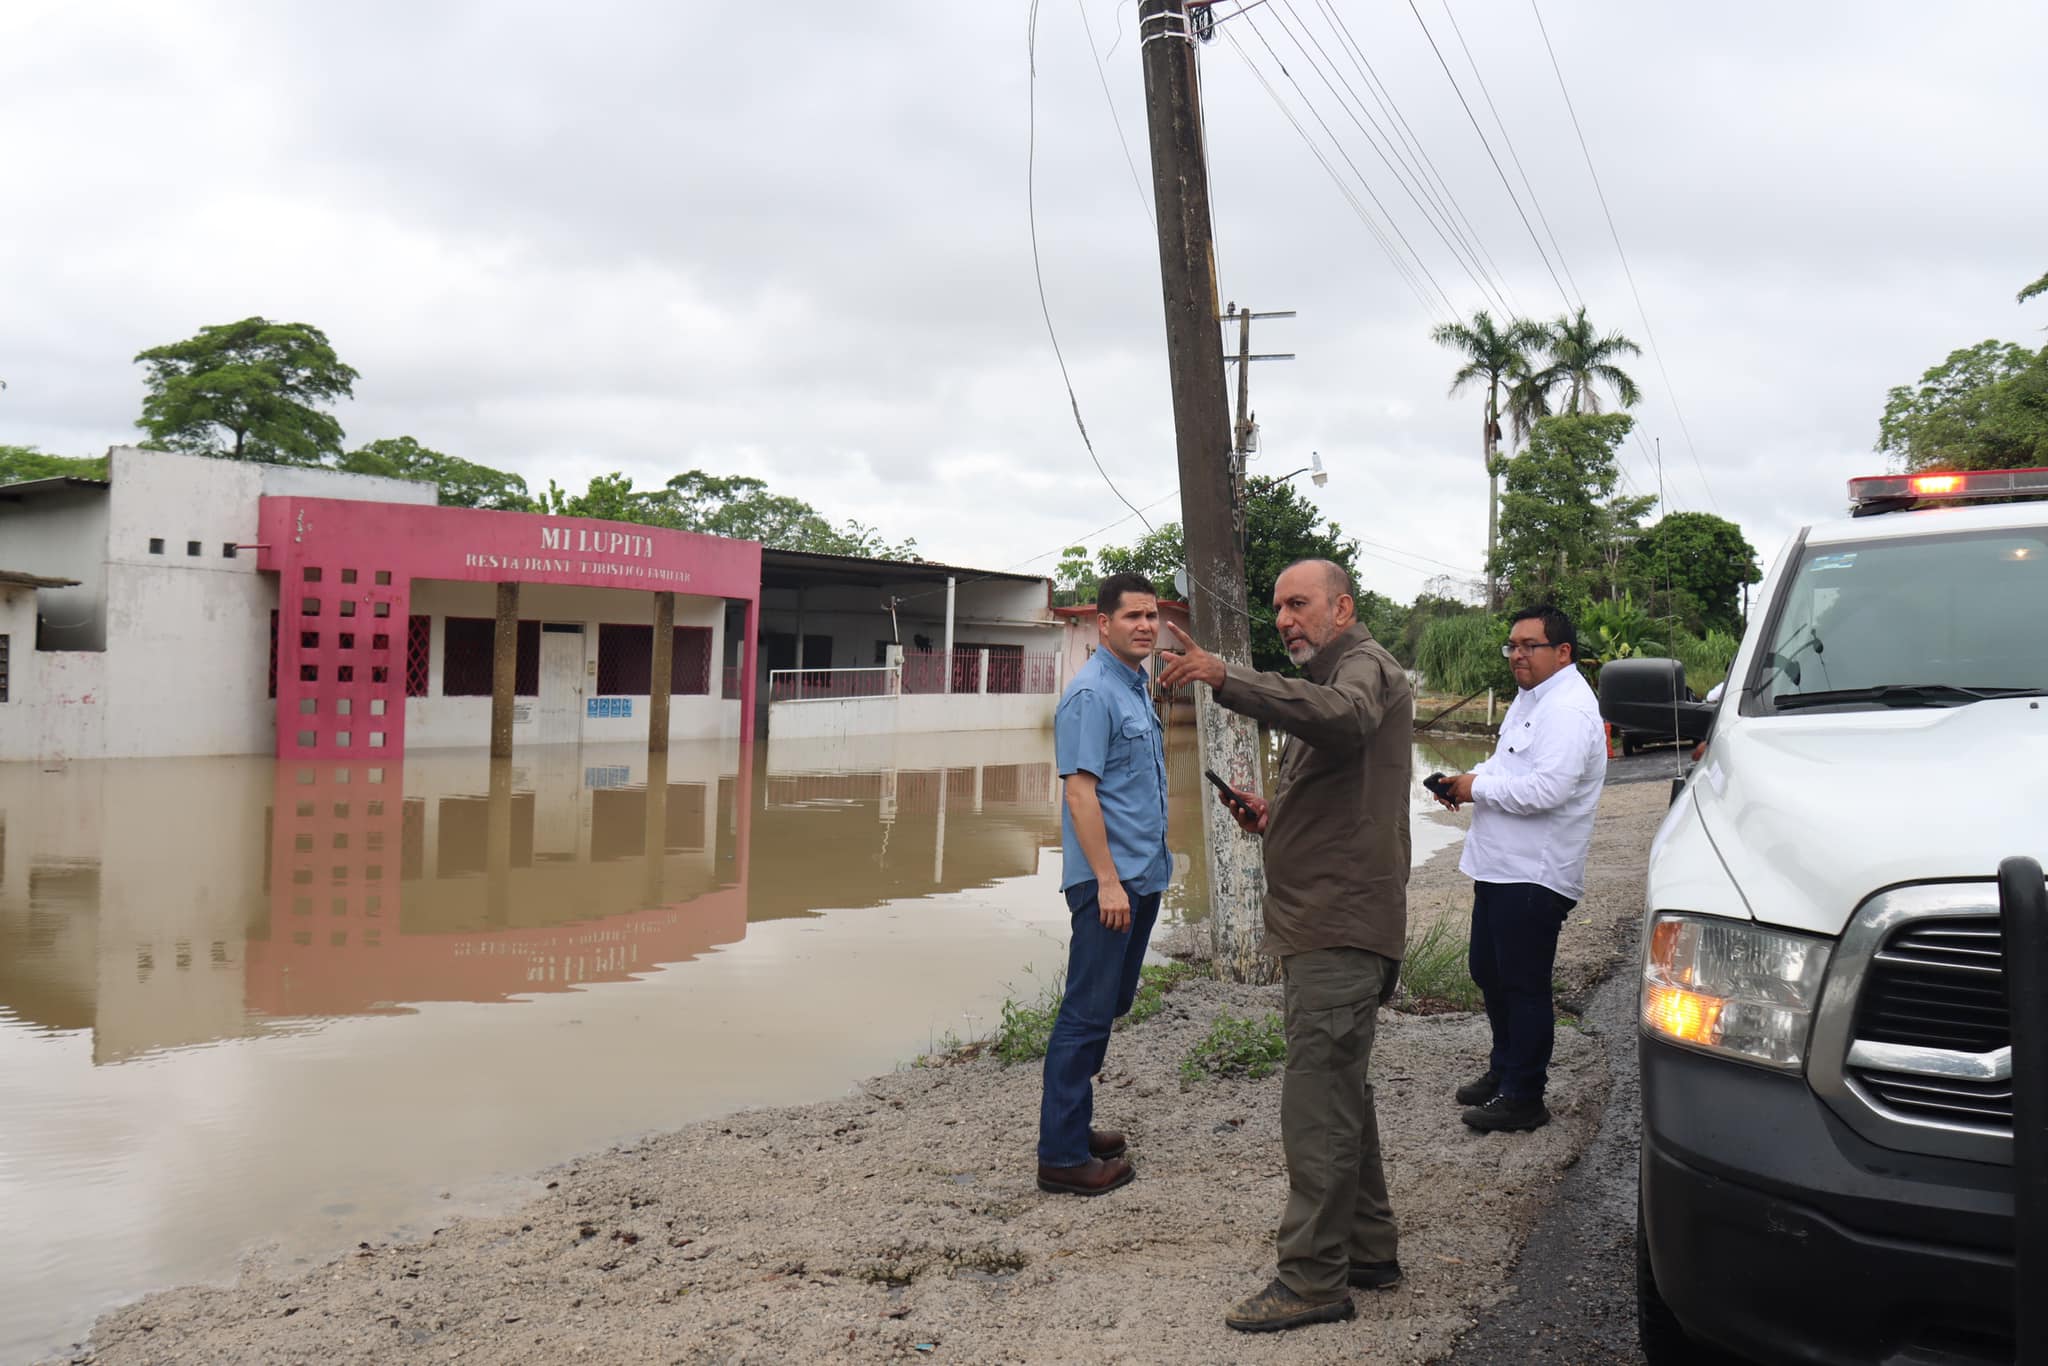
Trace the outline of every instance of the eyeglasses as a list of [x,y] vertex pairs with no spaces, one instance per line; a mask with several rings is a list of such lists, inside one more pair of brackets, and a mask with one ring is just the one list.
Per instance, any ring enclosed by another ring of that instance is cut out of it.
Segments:
[[1511,658],[1518,654],[1531,654],[1538,649],[1557,648],[1563,642],[1511,642],[1501,646],[1501,655],[1506,658]]

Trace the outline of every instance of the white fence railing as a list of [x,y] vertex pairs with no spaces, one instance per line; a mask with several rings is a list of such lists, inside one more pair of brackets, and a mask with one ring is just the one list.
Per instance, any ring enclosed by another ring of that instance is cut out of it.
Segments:
[[769,699],[770,703],[892,697],[901,693],[900,669],[889,666],[853,668],[775,670],[769,674]]

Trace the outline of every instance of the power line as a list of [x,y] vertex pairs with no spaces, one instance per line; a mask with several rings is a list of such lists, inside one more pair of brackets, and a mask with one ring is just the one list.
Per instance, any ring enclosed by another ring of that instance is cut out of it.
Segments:
[[[1402,280],[1428,312],[1440,319],[1447,313],[1454,318],[1461,315],[1431,275],[1428,281],[1436,290],[1441,306],[1426,295],[1415,269],[1402,259],[1385,233],[1338,173],[1257,65],[1230,31],[1223,29],[1223,35],[1325,171],[1338,191],[1346,200]],[[1416,264],[1426,276],[1428,269],[1417,260]]]
[[1445,74],[1482,143],[1532,242],[1567,306],[1571,306],[1571,299],[1527,217],[1492,148],[1430,30],[1413,0],[1409,0],[1409,6],[1418,24],[1422,29]]
[[1441,0],[1446,15],[1505,144],[1547,236],[1580,307],[1584,308],[1584,299],[1554,233],[1507,129],[1491,96],[1490,91],[1450,7],[1450,0]]
[[1626,277],[1655,360],[1658,366],[1694,464],[1710,502],[1718,514],[1718,503],[1699,457],[1683,415],[1675,389],[1672,385],[1606,199],[1557,59],[1536,1],[1531,0],[1531,5],[1573,126]]
[[1111,492],[1145,524],[1149,533],[1153,529],[1139,509],[1121,492],[1104,467],[1089,437],[1050,314],[1044,283],[1035,220],[1035,39],[1040,0],[1031,0],[1027,26],[1028,87],[1027,176],[1027,212],[1035,280],[1042,314],[1080,436],[1098,473]]
[[[1022,559],[1006,567],[1005,573],[1048,556],[1061,553],[1068,548],[1077,544],[1085,546],[1086,542],[1131,520],[1133,515],[1128,514],[1110,523],[1075,537],[1069,537],[1059,546]],[[1160,499],[1146,505],[1147,510],[1153,509],[1178,497],[1179,491],[1177,487]]]
[[1340,38],[1340,48],[1346,50],[1380,107],[1402,131],[1404,141],[1429,172],[1441,193],[1464,226],[1466,233],[1478,247],[1497,277],[1505,278],[1468,216],[1405,117],[1390,90],[1366,57],[1341,15],[1328,0],[1316,0]]
[[[1392,145],[1392,139],[1388,137],[1384,130],[1379,130],[1379,141],[1375,138],[1351,107],[1353,103],[1371,119],[1370,111],[1364,111],[1364,105],[1341,72],[1337,72],[1337,81],[1344,83],[1344,91],[1340,92],[1337,85],[1323,68],[1325,62],[1335,71],[1335,64],[1319,40],[1310,32],[1308,36],[1323,60],[1319,63],[1285,19],[1276,9],[1273,17],[1304,58],[1336,99],[1346,115],[1360,131],[1381,161],[1394,175],[1401,187],[1435,233],[1482,294],[1487,296],[1498,306],[1504,309],[1509,307],[1498,283],[1487,277],[1484,265],[1480,263],[1479,255],[1461,242],[1453,242],[1452,236],[1456,234],[1455,224],[1451,225],[1451,234],[1447,234],[1417,192],[1409,179],[1381,145],[1382,140]],[[1282,0],[1282,8],[1294,15],[1295,21],[1307,33],[1307,26],[1303,23],[1291,4]],[[1280,67],[1292,83],[1293,79],[1283,62]],[[1355,174],[1362,175],[1346,155],[1346,163],[1351,165]],[[1333,143],[1338,141],[1325,123],[1325,132],[1331,136]],[[1448,215],[1443,215],[1445,224],[1450,222]],[[1350,103],[1346,102],[1346,94],[1350,95]],[[1253,23],[1252,28],[1257,32],[1257,26]],[[1373,120],[1376,129],[1378,121]],[[1261,33],[1261,42],[1265,41]],[[1296,90],[1301,90],[1297,83]],[[1277,63],[1279,58],[1274,54]]]
[[1096,50],[1086,10],[1085,0],[1075,0],[1082,22],[1085,36],[1112,119],[1120,146],[1148,221],[1154,221],[1154,210],[1135,166],[1113,97],[1108,86],[1102,57]]

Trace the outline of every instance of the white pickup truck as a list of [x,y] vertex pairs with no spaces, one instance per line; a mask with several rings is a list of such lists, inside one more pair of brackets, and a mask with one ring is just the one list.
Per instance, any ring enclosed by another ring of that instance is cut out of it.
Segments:
[[[2048,979],[2048,961],[2012,962],[2001,922],[2000,863],[2015,856],[2048,862],[2048,470],[1852,480],[1853,516],[1803,529],[1777,559],[1718,702],[1688,702],[1674,661],[1620,661],[1602,670],[1602,712],[1615,723],[1706,743],[1654,840],[1648,874],[1639,1046],[1643,1096],[1638,1245],[1639,1325],[1651,1366],[1741,1358],[1784,1363],[2010,1363],[2021,1358],[2016,1321],[2016,1194],[2048,1183],[2048,1136],[2020,1145],[2042,1161],[2016,1175],[2014,1049],[2004,973]],[[2032,1301],[2048,1301],[2048,1264],[2024,1263]],[[2048,906],[2035,869],[2007,895]],[[2044,1115],[2037,1091],[2019,1087],[2021,1117]],[[2047,1037],[2027,1057],[2048,1059]]]

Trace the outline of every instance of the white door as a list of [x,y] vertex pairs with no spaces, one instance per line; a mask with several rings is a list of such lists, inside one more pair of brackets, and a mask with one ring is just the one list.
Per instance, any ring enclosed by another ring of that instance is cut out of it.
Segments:
[[540,653],[536,743],[545,744],[575,743],[580,741],[584,690],[585,644],[581,626],[543,625]]

